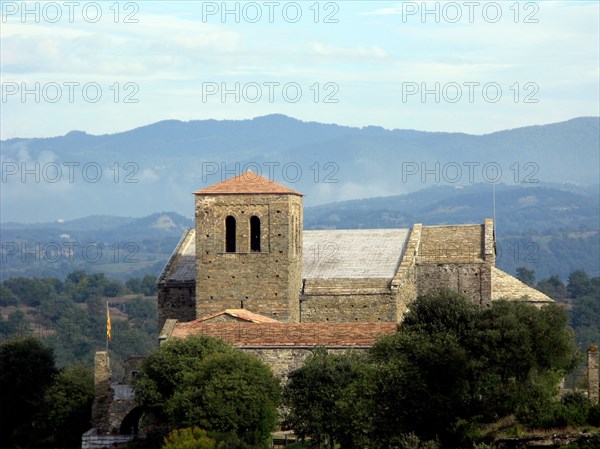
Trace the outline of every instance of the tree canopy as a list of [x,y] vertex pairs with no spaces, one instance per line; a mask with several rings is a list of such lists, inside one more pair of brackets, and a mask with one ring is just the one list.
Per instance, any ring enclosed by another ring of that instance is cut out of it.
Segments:
[[0,421],[2,425],[0,433],[0,447],[11,447],[29,442],[32,433],[35,426],[32,417],[38,414],[44,403],[44,394],[51,383],[56,372],[52,350],[42,345],[41,341],[31,338],[9,340],[0,346],[0,404]]
[[320,441],[327,435],[329,448],[336,442],[343,448],[384,448],[401,447],[408,434],[414,432],[418,438],[431,441],[439,440],[447,447],[468,447],[470,430],[475,424],[488,423],[509,415],[515,415],[523,423],[536,421],[555,400],[560,379],[576,366],[578,359],[571,330],[567,327],[567,315],[561,307],[549,304],[540,309],[523,302],[495,301],[488,307],[476,304],[458,293],[445,291],[421,296],[412,303],[397,333],[380,338],[369,351],[367,358],[355,364],[345,356],[317,353],[300,369],[290,374],[290,383],[286,390],[287,404],[290,408],[290,422],[299,433]]
[[41,341],[31,337],[20,339],[12,339],[0,345],[0,447],[5,448],[30,447],[62,447],[72,449],[80,447],[81,434],[90,427],[91,407],[93,396],[93,376],[90,369],[80,366],[72,366],[59,371],[55,368],[53,350],[44,346]]
[[355,353],[339,355],[330,354],[322,348],[311,354],[302,367],[290,374],[288,383],[284,391],[284,400],[289,409],[285,422],[286,426],[294,429],[295,434],[302,438],[310,436],[313,441],[333,449],[336,443],[351,446],[361,437],[353,430],[356,413],[352,399],[351,385],[360,379],[363,360]]
[[222,435],[233,435],[239,437],[245,444],[260,447],[265,443],[278,422],[277,409],[280,398],[279,382],[270,369],[256,358],[231,347],[222,341],[214,338],[193,336],[183,340],[176,339],[165,344],[148,356],[135,383],[136,398],[153,412],[159,421],[172,428],[198,426],[207,431]]

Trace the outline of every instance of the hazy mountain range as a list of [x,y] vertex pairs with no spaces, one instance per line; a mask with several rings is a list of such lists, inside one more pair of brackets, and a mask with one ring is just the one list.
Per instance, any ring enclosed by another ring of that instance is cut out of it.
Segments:
[[[185,216],[193,213],[193,191],[240,173],[245,168],[250,168],[305,193],[305,205],[310,206],[351,199],[404,194],[427,187],[444,185],[467,186],[482,183],[500,182],[509,186],[572,182],[582,186],[599,183],[599,117],[585,117],[548,125],[526,127],[483,135],[428,132],[409,130],[388,130],[378,127],[357,128],[301,121],[281,115],[271,115],[248,120],[164,121],[117,134],[95,136],[78,131],[54,138],[11,139],[0,142],[2,168],[1,221],[44,222],[94,215],[129,216],[149,215],[157,210],[172,210]],[[449,209],[447,219],[456,211],[460,218],[460,211]],[[423,221],[422,210],[415,221]]]

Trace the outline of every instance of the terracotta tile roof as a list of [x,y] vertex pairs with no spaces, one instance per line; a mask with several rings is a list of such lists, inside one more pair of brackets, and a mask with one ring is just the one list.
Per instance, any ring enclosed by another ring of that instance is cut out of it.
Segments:
[[302,195],[302,194],[285,186],[270,180],[249,170],[240,175],[197,191],[193,194],[200,195],[240,194],[258,194],[262,193],[273,194],[287,194]]
[[228,315],[239,319],[245,321],[256,323],[265,323],[269,322],[274,323],[278,323],[279,321],[269,317],[252,312],[246,309],[226,309],[224,310],[201,317],[196,320],[200,322],[208,321],[216,317],[223,315]]
[[398,323],[390,322],[316,323],[254,323],[242,322],[212,323],[195,320],[191,322],[176,323],[171,337],[180,338],[185,338],[191,335],[205,335],[220,338],[235,346],[242,347],[286,346],[293,347],[315,347],[319,346],[332,347],[367,347],[372,346],[378,337],[396,332]]

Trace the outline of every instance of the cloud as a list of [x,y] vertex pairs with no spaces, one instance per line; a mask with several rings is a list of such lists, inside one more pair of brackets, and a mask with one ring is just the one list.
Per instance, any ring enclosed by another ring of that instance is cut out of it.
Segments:
[[106,23],[91,24],[83,22],[50,24],[24,23],[11,19],[3,24],[0,35],[2,39],[2,71],[6,76],[57,74],[92,78],[124,76],[142,78],[160,78],[165,71],[185,69],[205,61],[213,61],[222,54],[236,52],[240,39],[239,33],[220,25],[208,24],[176,17],[147,15],[141,16],[138,24]]
[[320,56],[351,58],[384,58],[388,55],[382,48],[376,45],[372,45],[370,48],[362,46],[351,48],[338,47],[325,44],[318,42],[314,42],[312,45],[312,51],[316,54]]

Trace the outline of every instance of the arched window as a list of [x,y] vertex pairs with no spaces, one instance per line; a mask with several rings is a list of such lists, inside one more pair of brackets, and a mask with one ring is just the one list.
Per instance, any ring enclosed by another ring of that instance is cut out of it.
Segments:
[[226,235],[226,252],[231,253],[236,253],[236,221],[235,217],[231,216],[227,216],[225,221]]
[[251,251],[260,252],[261,250],[261,240],[260,219],[256,216],[252,216],[250,219],[250,247]]

